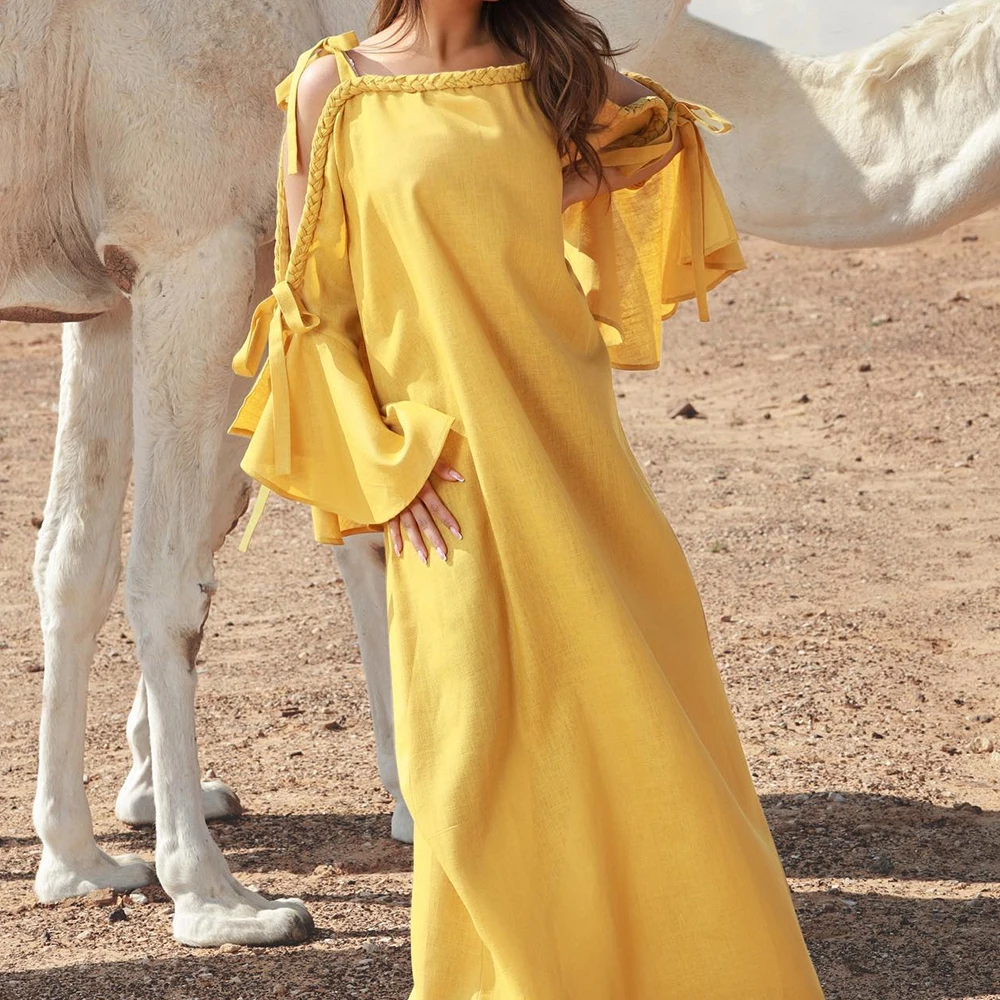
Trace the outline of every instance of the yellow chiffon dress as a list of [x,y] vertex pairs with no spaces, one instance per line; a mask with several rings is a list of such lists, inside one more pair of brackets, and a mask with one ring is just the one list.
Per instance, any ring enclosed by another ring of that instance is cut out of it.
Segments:
[[[814,1000],[822,995],[798,926],[786,881],[747,767],[709,642],[704,615],[686,561],[628,445],[616,409],[610,368],[653,368],[660,362],[660,324],[682,299],[697,298],[705,319],[707,290],[744,265],[733,226],[696,127],[725,131],[726,122],[638,77],[656,96],[604,109],[594,141],[606,162],[630,170],[661,155],[680,129],[684,152],[648,183],[561,213],[562,165],[524,65],[402,76],[358,76],[344,54],[358,42],[349,34],[326,39],[304,54],[277,92],[287,116],[289,170],[308,170],[306,205],[298,232],[289,239],[280,170],[275,286],[256,312],[235,370],[258,377],[231,429],[250,438],[242,467],[267,490],[312,506],[317,540],[337,544],[347,532],[378,530],[411,501],[443,455],[466,479],[437,487],[463,528],[461,541],[448,534],[449,558],[423,564],[412,547],[388,558],[389,625],[397,748],[402,788],[416,823],[411,944],[415,1000]],[[328,98],[306,163],[297,163],[296,84],[306,64],[327,54],[337,59],[341,81]]]

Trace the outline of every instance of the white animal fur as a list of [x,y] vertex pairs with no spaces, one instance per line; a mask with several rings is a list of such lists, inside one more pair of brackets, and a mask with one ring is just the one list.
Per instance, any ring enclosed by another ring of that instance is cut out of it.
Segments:
[[736,123],[736,131],[720,139],[708,138],[713,163],[740,229],[781,242],[830,247],[886,245],[924,238],[989,208],[1000,198],[1000,6],[994,0],[963,0],[863,50],[820,60],[781,52],[686,15],[678,21],[667,43],[660,46],[645,68],[675,91],[707,104]]
[[[203,819],[236,809],[234,796],[221,782],[199,787],[193,716],[193,657],[214,586],[211,557],[245,504],[246,484],[235,465],[240,446],[221,433],[244,385],[234,385],[227,366],[255,301],[267,293],[277,123],[270,90],[301,50],[320,37],[362,24],[367,3],[302,3],[273,14],[268,6],[114,0],[94,3],[12,0],[0,14],[0,146],[12,153],[0,163],[0,231],[0,317],[42,319],[71,315],[95,317],[66,327],[59,424],[52,481],[35,563],[46,655],[35,822],[44,847],[36,885],[41,899],[54,899],[102,886],[125,888],[149,881],[151,868],[135,857],[109,858],[96,848],[82,782],[87,670],[117,580],[121,509],[134,450],[136,509],[125,594],[143,675],[128,726],[136,761],[117,802],[120,817],[137,823],[157,819],[157,875],[176,903],[175,936],[189,944],[270,943],[301,939],[311,922],[297,901],[267,902],[232,879]],[[928,43],[929,28],[839,60],[802,60],[685,17],[668,39],[665,32],[680,3],[588,3],[620,42],[642,39],[626,62],[735,118],[739,130],[712,151],[743,228],[790,241],[834,245],[907,240],[973,213],[996,197],[988,179],[995,102],[969,100],[968,92],[995,94],[995,79],[979,63],[955,61],[942,41]],[[383,781],[398,796],[393,754],[382,562],[378,538],[360,536],[337,553],[353,604],[369,683]],[[983,164],[936,213],[925,192],[943,173],[962,174],[962,149],[978,148]],[[948,81],[942,96],[929,92],[944,67],[976,66],[975,88]],[[989,16],[996,4],[968,2],[950,9],[956,22]],[[127,296],[109,278],[109,269],[126,282],[118,247],[134,277]],[[394,835],[409,837],[409,816],[401,804],[393,818]]]

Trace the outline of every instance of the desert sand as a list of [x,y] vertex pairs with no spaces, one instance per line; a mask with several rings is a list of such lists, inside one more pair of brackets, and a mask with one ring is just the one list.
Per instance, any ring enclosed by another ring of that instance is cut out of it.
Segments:
[[[1000,996],[1000,677],[1000,213],[992,213],[920,245],[855,253],[792,249],[747,239],[750,269],[713,294],[713,323],[700,326],[690,306],[666,325],[662,370],[617,376],[624,425],[694,568],[722,671],[807,938],[830,1000],[980,1000]],[[346,597],[330,552],[312,543],[307,512],[275,500],[245,556],[230,538],[219,557],[219,590],[201,654],[198,711],[202,765],[237,788],[248,814],[212,827],[238,877],[267,893],[302,896],[317,918],[315,939],[291,949],[192,951],[171,941],[169,901],[154,886],[145,903],[102,895],[48,907],[35,903],[31,882],[40,847],[30,826],[39,704],[41,642],[30,562],[45,495],[56,419],[59,363],[58,329],[0,326],[0,878],[0,995],[6,1000],[184,1000],[286,998],[405,1000],[409,984],[407,933],[410,849],[389,840],[389,800],[378,784],[363,680]],[[89,795],[102,848],[153,855],[152,831],[129,831],[114,818],[112,801],[130,763],[123,729],[138,673],[120,598],[101,636],[92,675],[87,755]],[[670,417],[689,402],[701,417]]]

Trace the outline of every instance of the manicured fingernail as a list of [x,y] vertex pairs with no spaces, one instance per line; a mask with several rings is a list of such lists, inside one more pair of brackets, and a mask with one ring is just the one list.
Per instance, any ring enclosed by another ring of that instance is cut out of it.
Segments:
[[451,527],[450,530],[452,534],[459,539],[463,538],[461,532],[457,528]]
[[442,548],[436,548],[436,552],[437,551],[442,561],[447,561],[447,555],[446,551]]
[[423,551],[419,551],[419,555],[423,563],[427,566],[428,562],[427,553]]
[[464,482],[464,478],[461,474],[454,470],[452,470],[451,477],[453,481]]
[[395,551],[397,556],[401,556],[402,552],[402,547],[401,545],[397,545],[396,547],[395,545]]

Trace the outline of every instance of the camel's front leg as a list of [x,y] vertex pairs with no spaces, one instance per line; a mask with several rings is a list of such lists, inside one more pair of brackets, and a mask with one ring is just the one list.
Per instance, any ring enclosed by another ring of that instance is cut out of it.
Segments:
[[215,585],[213,566],[215,485],[225,443],[231,376],[230,361],[248,318],[254,272],[253,243],[241,228],[218,233],[187,254],[148,268],[133,291],[134,351],[135,514],[125,593],[147,696],[157,835],[156,863],[159,880],[174,902],[174,936],[183,943],[198,946],[287,943],[306,939],[313,925],[309,914],[299,900],[269,901],[243,887],[231,874],[207,827],[203,811],[194,721],[195,662]]
[[[117,818],[132,826],[154,825],[155,812],[148,718],[148,703],[144,681],[140,678],[132,708],[128,717],[126,733],[133,759],[132,767],[117,796],[115,810]],[[238,816],[242,814],[242,806],[235,792],[223,782],[217,779],[201,781],[203,808],[206,820]]]
[[36,552],[35,581],[40,605],[45,654],[45,666],[39,746],[39,770],[33,821],[44,848],[34,886],[39,899],[48,902],[106,887],[125,890],[152,882],[152,867],[134,855],[110,857],[96,846],[83,780],[88,675],[98,633],[105,620],[120,575],[120,537],[122,509],[130,468],[132,427],[130,418],[131,356],[128,306],[84,324],[67,324],[64,328],[58,428],[50,487]]
[[335,550],[339,568],[345,582],[359,640],[363,668],[365,673],[376,744],[379,775],[386,789],[396,802],[391,825],[391,835],[404,843],[413,843],[413,821],[400,789],[395,749],[387,618],[385,551],[383,536],[371,532],[347,537],[344,546]]

